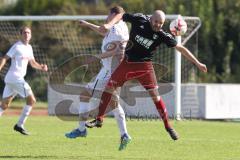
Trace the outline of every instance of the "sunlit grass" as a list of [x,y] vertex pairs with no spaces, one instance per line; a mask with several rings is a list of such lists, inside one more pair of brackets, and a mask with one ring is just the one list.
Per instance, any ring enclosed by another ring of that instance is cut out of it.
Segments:
[[42,116],[30,116],[26,124],[26,128],[31,132],[31,136],[23,136],[13,131],[12,127],[17,122],[18,116],[2,116],[0,119],[0,159],[9,159],[13,160],[26,159],[28,160],[33,159],[70,160],[68,159],[91,160],[111,160],[115,159],[122,160],[175,160],[240,160],[240,123],[227,122],[189,121],[171,121],[179,133],[181,137],[178,141],[173,142],[165,131],[161,121],[149,121],[127,120],[129,134],[132,136],[133,140],[124,151],[118,151],[119,139],[119,135],[117,125],[114,119],[108,118],[105,120],[104,125],[101,129],[89,129],[87,138],[68,139],[63,135],[76,127],[78,123],[62,121],[54,117]]

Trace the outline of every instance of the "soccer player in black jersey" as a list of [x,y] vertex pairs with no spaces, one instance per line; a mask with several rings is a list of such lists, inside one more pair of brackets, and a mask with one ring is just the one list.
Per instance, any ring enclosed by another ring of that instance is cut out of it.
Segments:
[[158,87],[155,74],[152,63],[153,54],[155,50],[161,43],[165,43],[168,47],[172,47],[178,50],[181,54],[198,67],[198,69],[204,72],[207,72],[207,68],[205,64],[200,63],[190,51],[186,48],[180,44],[178,44],[172,35],[162,30],[162,27],[165,21],[165,16],[164,12],[160,10],[156,10],[151,17],[141,14],[131,14],[125,13],[116,15],[113,20],[108,23],[101,26],[101,30],[107,30],[120,19],[127,22],[131,22],[131,27],[129,43],[133,44],[131,48],[125,52],[125,58],[112,75],[109,81],[101,98],[102,101],[99,107],[99,111],[98,115],[94,121],[87,123],[91,127],[101,127],[106,108],[110,100],[111,100],[112,94],[116,89],[117,87],[121,87],[125,82],[131,79],[137,79],[149,93],[154,102],[159,114],[163,120],[165,128],[173,140],[177,140],[179,137],[177,133],[170,124],[168,118],[168,114],[164,103],[158,92],[157,87]]

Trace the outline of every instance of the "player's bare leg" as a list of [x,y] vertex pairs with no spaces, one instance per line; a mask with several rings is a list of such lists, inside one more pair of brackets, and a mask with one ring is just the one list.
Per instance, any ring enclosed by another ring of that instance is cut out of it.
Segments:
[[0,117],[2,115],[5,110],[9,107],[9,105],[12,101],[14,97],[15,96],[8,96],[10,97],[3,98],[0,108]]
[[161,98],[157,89],[150,89],[148,90],[149,94],[154,102],[158,112],[164,123],[165,128],[166,130],[169,134],[173,140],[175,140],[179,139],[179,137],[177,133],[170,124],[169,122],[167,110],[165,106],[165,104],[162,98]]

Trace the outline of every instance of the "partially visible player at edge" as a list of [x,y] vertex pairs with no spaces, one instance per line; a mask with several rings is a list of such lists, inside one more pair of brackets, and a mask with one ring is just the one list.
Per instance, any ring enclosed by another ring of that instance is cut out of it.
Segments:
[[5,56],[1,58],[0,63],[0,71],[6,63],[8,59],[11,59],[11,65],[6,75],[4,80],[5,82],[5,87],[3,93],[2,102],[0,108],[0,117],[2,114],[9,106],[14,97],[18,94],[22,97],[26,99],[26,104],[23,108],[22,112],[18,121],[14,128],[15,131],[19,132],[24,135],[28,135],[29,133],[24,129],[24,125],[31,111],[34,104],[35,104],[36,100],[31,88],[28,83],[24,80],[24,76],[26,75],[27,70],[28,62],[30,62],[30,64],[33,68],[44,71],[48,71],[48,68],[46,64],[40,64],[36,62],[34,58],[32,46],[29,43],[29,42],[31,38],[31,30],[29,27],[25,26],[20,29],[21,39],[22,40],[17,41],[10,49]]
[[200,63],[190,51],[186,48],[180,44],[178,44],[172,35],[162,30],[162,27],[165,21],[165,13],[160,10],[155,10],[151,17],[141,14],[130,14],[126,13],[117,15],[109,22],[101,26],[101,30],[105,30],[111,28],[115,23],[121,19],[124,21],[131,23],[130,40],[133,44],[131,49],[125,51],[125,58],[112,75],[109,81],[101,98],[102,102],[99,107],[99,111],[98,115],[95,120],[90,122],[92,126],[97,127],[101,127],[103,122],[104,115],[108,104],[112,96],[112,94],[117,88],[122,86],[125,82],[131,79],[135,79],[139,81],[148,92],[154,102],[156,107],[159,114],[163,120],[165,128],[173,140],[177,140],[179,136],[172,126],[170,125],[166,108],[162,98],[161,98],[157,89],[158,85],[157,84],[155,73],[152,65],[152,61],[153,53],[156,49],[161,43],[165,43],[169,47],[173,47],[179,51],[182,55],[197,66],[200,71],[207,72],[207,68],[205,64]]
[[[80,95],[80,101],[79,105],[80,115],[79,127],[70,132],[64,135],[68,138],[87,137],[87,132],[86,127],[85,127],[89,112],[94,111],[96,112],[96,107],[99,105],[100,101],[101,94],[113,72],[120,63],[124,54],[124,49],[129,39],[129,34],[128,29],[126,23],[121,20],[117,21],[114,25],[107,30],[100,30],[100,26],[81,20],[79,21],[81,26],[87,27],[95,31],[104,37],[102,44],[101,51],[103,52],[96,56],[101,59],[103,66],[97,76],[93,83],[89,83],[84,91]],[[117,100],[112,100],[109,105],[110,106],[118,125],[120,132],[120,138],[121,136],[119,150],[125,149],[127,145],[131,139],[127,131],[125,118],[125,114],[121,106],[118,102],[119,96],[116,96]],[[106,22],[110,21],[116,15],[120,13],[124,13],[124,9],[120,6],[116,6],[111,8],[108,16]],[[98,101],[95,100],[98,99]]]

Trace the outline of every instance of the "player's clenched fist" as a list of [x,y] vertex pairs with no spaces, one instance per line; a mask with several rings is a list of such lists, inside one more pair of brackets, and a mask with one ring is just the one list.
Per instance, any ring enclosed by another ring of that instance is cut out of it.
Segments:
[[47,72],[48,70],[48,68],[46,64],[42,64],[41,66],[42,70]]

